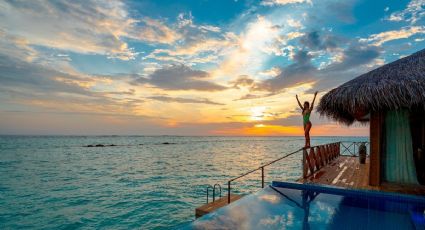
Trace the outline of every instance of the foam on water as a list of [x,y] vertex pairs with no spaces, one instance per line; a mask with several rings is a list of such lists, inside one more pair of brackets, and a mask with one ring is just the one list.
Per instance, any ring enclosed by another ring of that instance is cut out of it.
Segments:
[[[74,229],[79,227],[117,229],[139,228],[148,229],[172,228],[194,220],[194,208],[205,203],[205,189],[208,184],[220,183],[224,187],[224,183],[229,179],[301,147],[304,141],[302,137],[229,137],[121,136],[75,137],[57,136],[41,137],[19,136],[1,136],[0,141],[0,228],[63,229]],[[301,154],[297,154],[266,168],[266,181],[277,180],[296,180],[301,174]],[[241,180],[235,182],[233,186],[235,192],[252,192],[259,188],[260,175],[255,173]],[[367,138],[348,137],[344,138],[322,137],[311,140],[313,145],[343,140],[350,141],[366,140]],[[84,147],[97,144],[118,145],[109,147]]]

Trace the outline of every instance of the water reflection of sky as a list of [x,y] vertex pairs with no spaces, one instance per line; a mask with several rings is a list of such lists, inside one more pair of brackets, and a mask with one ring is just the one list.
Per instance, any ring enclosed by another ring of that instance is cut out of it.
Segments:
[[[415,203],[391,201],[379,198],[351,197],[291,189],[271,187],[267,187],[254,194],[245,197],[237,202],[231,204],[199,219],[185,228],[190,229],[375,229],[415,229],[414,224],[413,217],[417,218],[417,212],[422,212],[425,208],[425,202]],[[416,221],[417,226],[421,221]]]

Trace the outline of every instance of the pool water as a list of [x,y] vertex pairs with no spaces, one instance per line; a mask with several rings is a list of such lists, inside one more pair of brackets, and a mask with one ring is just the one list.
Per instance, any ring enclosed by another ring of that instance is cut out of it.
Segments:
[[370,191],[357,191],[327,186],[309,185],[274,181],[272,185],[245,197],[236,202],[198,219],[182,229],[374,229],[425,229],[425,197]]

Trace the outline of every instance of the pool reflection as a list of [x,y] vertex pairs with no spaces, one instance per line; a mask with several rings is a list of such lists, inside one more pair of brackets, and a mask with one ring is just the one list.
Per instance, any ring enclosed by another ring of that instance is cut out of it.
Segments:
[[387,197],[344,195],[331,194],[312,190],[304,190],[275,187],[269,186],[240,200],[203,217],[186,226],[185,229],[375,229],[415,229],[424,227],[423,213],[425,209],[425,201],[415,200],[411,202],[404,200],[391,199]]

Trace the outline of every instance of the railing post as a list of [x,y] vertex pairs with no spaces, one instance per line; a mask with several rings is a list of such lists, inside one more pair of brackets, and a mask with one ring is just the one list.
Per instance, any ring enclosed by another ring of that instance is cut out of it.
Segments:
[[261,167],[262,181],[262,188],[264,188],[264,167],[265,166]]
[[209,201],[209,187],[207,187],[207,202],[206,202],[208,205]]
[[341,149],[340,145],[341,147],[341,142],[338,142],[337,147],[337,152],[339,157],[341,154],[340,149]]
[[230,199],[231,191],[230,193],[231,185],[231,181],[228,181],[228,204],[230,203]]
[[339,142],[338,149],[338,154],[341,155],[341,148],[342,142]]

